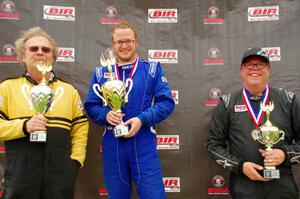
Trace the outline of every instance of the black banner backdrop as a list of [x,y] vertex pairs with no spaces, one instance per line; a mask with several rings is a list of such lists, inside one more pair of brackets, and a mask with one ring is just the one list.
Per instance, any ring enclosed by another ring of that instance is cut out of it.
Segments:
[[[84,101],[92,72],[99,63],[99,55],[104,52],[109,53],[111,41],[110,33],[112,25],[123,19],[128,21],[136,26],[138,33],[138,54],[142,59],[162,62],[176,102],[175,112],[166,120],[157,126],[158,146],[161,157],[165,187],[168,194],[168,198],[179,199],[229,198],[228,192],[227,173],[213,161],[209,158],[205,150],[205,144],[211,113],[218,102],[219,96],[241,87],[239,68],[242,52],[249,47],[260,46],[267,50],[271,58],[272,69],[270,86],[286,88],[300,96],[300,70],[298,65],[300,40],[300,2],[296,0],[228,0],[221,1],[215,0],[121,0],[68,0],[64,1],[52,0],[39,1],[35,0],[1,0],[0,16],[0,79],[22,74],[24,70],[16,61],[13,43],[18,36],[19,31],[35,26],[40,26],[53,36],[59,42],[59,58],[54,68],[59,77],[73,84],[79,91]],[[102,127],[91,124],[85,166],[81,170],[77,181],[76,194],[76,199],[107,198],[107,193],[103,182],[101,154],[101,147]],[[2,179],[5,160],[4,155],[5,151],[4,147],[0,147],[0,175]],[[300,185],[299,167],[295,167],[295,178]]]

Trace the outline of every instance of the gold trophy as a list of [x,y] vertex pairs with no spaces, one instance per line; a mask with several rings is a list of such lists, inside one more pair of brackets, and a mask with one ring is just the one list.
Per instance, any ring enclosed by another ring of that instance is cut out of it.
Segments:
[[[52,64],[50,63],[45,64],[43,63],[39,63],[38,65],[37,63],[37,68],[42,74],[42,78],[41,83],[36,86],[32,87],[30,91],[31,99],[32,104],[38,114],[44,115],[47,111],[50,106],[52,101],[53,93],[51,88],[47,86],[47,82],[45,78],[46,73],[51,71],[52,69]],[[31,133],[30,134],[30,141],[33,142],[46,142],[47,136],[47,135],[46,131],[35,131]]]
[[[94,84],[93,86],[93,90],[96,95],[103,101],[105,107],[106,106],[108,105],[113,111],[120,113],[122,113],[121,109],[128,101],[128,96],[132,88],[133,84],[132,80],[131,78],[127,78],[125,82],[125,83],[120,80],[116,79],[112,72],[112,67],[115,63],[115,58],[112,56],[106,59],[103,55],[101,55],[100,60],[101,65],[103,66],[107,66],[109,74],[109,80],[103,84],[100,89],[99,84]],[[117,137],[121,137],[128,134],[128,127],[123,125],[123,121],[122,124],[120,124],[114,127],[114,136]],[[126,94],[126,89],[128,86],[128,90]],[[103,96],[100,93],[102,92]]]
[[[267,151],[271,151],[274,149],[270,148],[275,144],[284,139],[285,134],[284,131],[280,130],[270,122],[270,113],[274,108],[274,104],[271,102],[269,102],[269,105],[264,106],[266,105],[261,104],[260,106],[262,110],[266,112],[266,117],[267,121],[263,125],[256,129],[255,129],[251,132],[251,136],[260,143],[265,145]],[[263,171],[264,174],[264,178],[273,179],[279,179],[280,175],[279,170],[274,167],[276,166],[266,166]]]

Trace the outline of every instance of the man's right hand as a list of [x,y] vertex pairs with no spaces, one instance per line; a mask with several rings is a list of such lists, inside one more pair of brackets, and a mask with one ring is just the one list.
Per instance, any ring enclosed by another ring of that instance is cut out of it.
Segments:
[[106,118],[107,122],[112,125],[115,126],[122,123],[122,119],[124,115],[125,114],[115,112],[115,111],[112,110],[108,112]]
[[263,170],[263,167],[254,163],[250,162],[245,162],[243,165],[243,173],[252,180],[257,181],[269,181],[270,179],[263,178],[263,176],[262,176],[256,171],[259,170]]
[[46,131],[46,125],[48,121],[49,120],[42,115],[37,115],[32,117],[30,117],[32,118],[28,120],[26,124],[26,129],[28,133],[31,133],[35,131]]

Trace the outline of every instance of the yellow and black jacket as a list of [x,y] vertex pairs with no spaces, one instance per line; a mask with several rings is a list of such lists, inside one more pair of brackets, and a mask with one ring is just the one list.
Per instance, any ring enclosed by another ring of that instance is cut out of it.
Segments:
[[88,121],[83,112],[80,96],[75,88],[71,85],[55,77],[50,81],[48,86],[53,90],[53,98],[48,110],[44,115],[48,119],[47,130],[47,143],[41,143],[30,142],[28,134],[25,131],[24,123],[29,119],[36,114],[31,102],[30,89],[38,84],[27,75],[4,80],[0,85],[0,141],[4,141],[6,150],[5,181],[5,198],[32,199],[54,199],[72,199],[74,196],[74,185],[79,166],[83,166],[85,157],[88,132]]

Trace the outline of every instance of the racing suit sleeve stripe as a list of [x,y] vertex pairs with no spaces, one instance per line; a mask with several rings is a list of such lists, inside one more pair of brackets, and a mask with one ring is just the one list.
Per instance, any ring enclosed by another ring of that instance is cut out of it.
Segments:
[[2,119],[9,120],[8,116],[3,112],[0,110],[0,116]]
[[72,120],[72,123],[74,123],[78,121],[79,120],[83,120],[81,119],[87,120],[87,117],[84,115],[77,117]]

